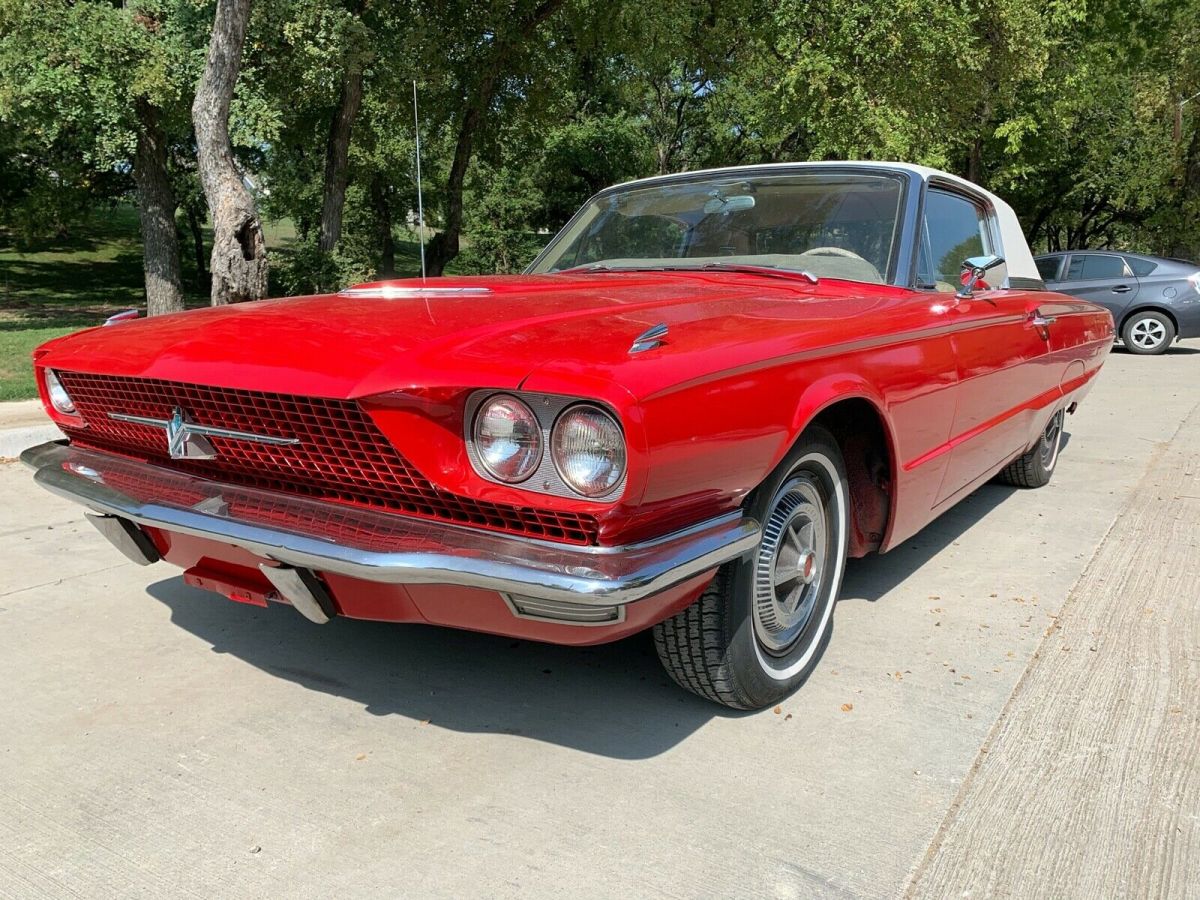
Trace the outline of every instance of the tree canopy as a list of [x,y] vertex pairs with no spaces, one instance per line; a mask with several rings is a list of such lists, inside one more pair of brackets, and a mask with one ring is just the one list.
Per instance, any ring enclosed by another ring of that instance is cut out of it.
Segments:
[[[897,159],[929,164],[969,177],[1011,200],[1036,249],[1113,246],[1178,256],[1200,257],[1200,98],[1185,102],[1200,90],[1200,0],[778,0],[667,0],[653,5],[583,0],[254,0],[228,124],[234,158],[264,217],[294,221],[298,242],[286,261],[273,261],[278,286],[296,292],[396,271],[396,242],[414,222],[415,196],[411,83],[418,82],[431,270],[518,271],[588,195],[616,180],[707,166],[804,159]],[[216,0],[131,0],[121,3],[56,0],[0,0],[0,225],[18,237],[70,231],[84,209],[135,193],[134,166],[150,110],[167,149],[165,161],[181,228],[198,241],[203,207],[196,175],[196,136],[190,114],[212,29]]]

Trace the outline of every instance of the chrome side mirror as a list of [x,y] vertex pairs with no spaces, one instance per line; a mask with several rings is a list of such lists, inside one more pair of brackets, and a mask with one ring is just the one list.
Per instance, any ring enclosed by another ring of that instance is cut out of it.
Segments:
[[1004,259],[996,255],[987,255],[965,259],[962,264],[962,271],[969,274],[969,278],[960,290],[955,295],[959,300],[971,297],[975,288],[989,270],[1004,264]]

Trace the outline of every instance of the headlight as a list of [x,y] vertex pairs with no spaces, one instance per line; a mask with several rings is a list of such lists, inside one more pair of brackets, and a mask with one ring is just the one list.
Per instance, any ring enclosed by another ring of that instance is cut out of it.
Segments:
[[485,401],[476,414],[473,431],[473,438],[480,462],[492,476],[503,482],[514,483],[525,480],[537,469],[543,454],[541,427],[536,417],[527,405],[515,397],[507,395],[496,395]]
[[618,484],[626,471],[626,446],[620,427],[610,415],[597,407],[586,405],[577,405],[566,410],[555,424],[551,439],[551,455],[559,475],[571,489],[586,497],[598,497],[607,494]]
[[54,409],[65,415],[77,415],[77,409],[66,390],[53,370],[47,369],[45,373],[45,378],[48,396]]

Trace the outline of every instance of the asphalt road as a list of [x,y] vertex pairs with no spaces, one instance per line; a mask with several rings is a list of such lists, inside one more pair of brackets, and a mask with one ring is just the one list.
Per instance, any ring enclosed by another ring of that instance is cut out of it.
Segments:
[[[1112,355],[1094,392],[1067,425],[1070,436],[1052,485],[1034,492],[989,485],[892,554],[851,563],[830,647],[815,677],[777,711],[734,715],[669,685],[645,635],[609,647],[567,649],[421,627],[342,621],[314,626],[286,607],[253,608],[190,589],[168,567],[129,565],[84,523],[76,507],[37,491],[20,465],[0,464],[0,896],[73,896],[765,897],[942,895],[1097,896],[1095,891],[1182,897],[1200,893],[1200,744],[1197,594],[1200,476],[1200,351],[1187,344],[1162,358]],[[1040,867],[1082,860],[1109,872],[1101,882],[1042,877]],[[1077,815],[1109,807],[1145,815]]]

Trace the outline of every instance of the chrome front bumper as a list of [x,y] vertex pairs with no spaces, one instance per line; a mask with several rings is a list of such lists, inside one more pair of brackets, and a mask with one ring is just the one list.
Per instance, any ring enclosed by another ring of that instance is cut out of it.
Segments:
[[[51,442],[27,449],[20,457],[43,487],[99,513],[139,525],[214,540],[285,565],[386,583],[456,584],[564,603],[617,606],[643,599],[710,570],[755,548],[761,535],[758,522],[735,512],[651,541],[619,547],[581,547],[512,536],[221,483],[103,453],[74,448],[64,442]],[[187,498],[176,503],[163,498]]]

